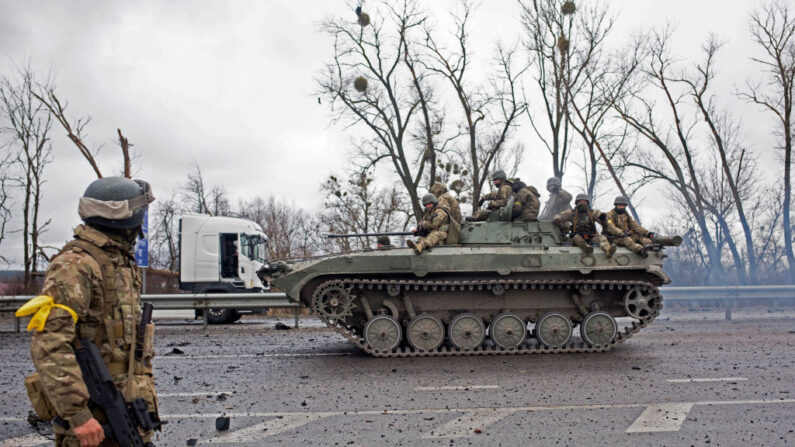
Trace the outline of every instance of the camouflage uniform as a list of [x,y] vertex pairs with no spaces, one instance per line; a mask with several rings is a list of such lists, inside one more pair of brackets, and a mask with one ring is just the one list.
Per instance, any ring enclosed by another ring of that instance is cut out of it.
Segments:
[[560,188],[556,193],[551,193],[549,198],[544,207],[544,210],[538,218],[540,220],[551,220],[555,219],[555,216],[561,213],[571,209],[571,205],[572,195],[568,192]]
[[[141,316],[139,289],[142,281],[131,252],[131,244],[89,226],[82,225],[75,228],[75,237],[101,248],[114,265],[116,295],[112,300],[104,301],[103,276],[99,262],[86,251],[78,247],[67,248],[53,259],[46,272],[42,294],[51,296],[56,303],[64,304],[76,312],[78,319],[76,324],[66,310],[55,308],[51,311],[42,332],[34,332],[31,345],[31,355],[43,388],[56,413],[72,427],[80,426],[93,417],[101,423],[107,423],[101,410],[88,409],[89,394],[76,361],[72,343],[75,339],[86,338],[93,340],[100,349],[115,383],[128,401],[141,397],[148,402],[150,412],[157,412],[157,400],[151,368],[153,325],[145,331],[144,358],[133,362],[132,376],[128,377],[129,359],[135,347],[134,332],[138,330]],[[70,429],[66,430],[57,423],[53,425],[58,446],[80,446],[79,442]],[[142,433],[145,441],[151,438],[152,432]],[[101,445],[117,445],[106,439]],[[113,303],[110,309],[106,308],[105,302]]]
[[447,237],[447,227],[450,222],[450,217],[446,209],[442,209],[438,206],[426,212],[419,225],[419,229],[427,234],[417,240],[416,245],[420,246],[424,249],[431,248],[437,245],[444,243]]
[[505,179],[500,185],[499,188],[481,196],[481,200],[488,201],[487,209],[477,211],[473,216],[475,221],[483,221],[487,220],[492,211],[496,211],[498,209],[506,206],[510,197],[514,194],[511,183]]
[[522,186],[515,195],[515,199],[513,211],[514,220],[528,222],[537,221],[537,218],[540,206],[539,195],[536,189],[531,186]]
[[588,212],[584,212],[580,211],[575,208],[563,212],[556,215],[554,221],[560,226],[570,227],[571,231],[570,235],[573,245],[580,247],[584,251],[590,254],[593,250],[590,243],[596,243],[610,257],[615,251],[615,246],[610,244],[607,238],[598,233],[595,224],[603,214],[597,209],[593,209]]
[[625,247],[638,254],[642,255],[644,250],[644,246],[652,244],[652,240],[648,237],[650,232],[637,223],[627,212],[619,213],[614,209],[606,213],[606,226],[604,224],[602,234],[611,239],[614,244]]
[[461,222],[463,219],[459,204],[459,203],[453,196],[448,193],[448,190],[444,184],[437,182],[430,188],[430,193],[437,197],[438,201],[438,206],[447,209],[451,218],[457,222]]

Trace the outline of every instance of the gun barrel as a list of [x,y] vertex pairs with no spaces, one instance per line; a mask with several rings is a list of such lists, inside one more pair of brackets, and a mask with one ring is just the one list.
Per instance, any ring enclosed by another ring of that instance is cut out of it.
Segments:
[[337,238],[360,237],[367,237],[390,236],[407,236],[415,234],[411,232],[384,232],[382,233],[358,233],[338,234],[334,234],[330,233],[326,235],[328,239]]
[[660,245],[667,246],[679,246],[683,241],[681,236],[676,235],[674,236],[656,236],[653,238],[653,242]]

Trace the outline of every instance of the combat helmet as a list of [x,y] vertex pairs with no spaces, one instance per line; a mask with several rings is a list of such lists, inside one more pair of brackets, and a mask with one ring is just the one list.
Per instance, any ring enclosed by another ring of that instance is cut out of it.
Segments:
[[78,214],[85,223],[113,229],[134,229],[140,226],[149,204],[155,200],[149,184],[142,180],[133,180],[122,177],[105,177],[93,181],[88,187],[79,201]]
[[492,181],[497,180],[503,180],[507,178],[507,176],[504,170],[499,169],[494,171],[493,171],[491,175],[491,179]]
[[614,201],[614,206],[623,205],[628,205],[628,199],[626,196],[620,195],[618,197],[617,195]]
[[587,194],[583,193],[577,194],[574,201],[575,205],[578,201],[584,200],[590,204],[590,200]]
[[554,186],[560,188],[562,184],[561,183],[561,179],[557,177],[550,177],[547,181],[547,187]]
[[422,205],[424,206],[432,202],[435,206],[438,202],[438,200],[435,195],[428,193],[430,194],[425,194],[422,198]]

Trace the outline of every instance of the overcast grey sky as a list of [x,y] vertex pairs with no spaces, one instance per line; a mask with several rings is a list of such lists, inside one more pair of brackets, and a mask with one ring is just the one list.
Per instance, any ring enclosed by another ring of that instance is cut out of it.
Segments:
[[[69,116],[92,116],[87,144],[104,146],[100,159],[103,174],[118,173],[121,155],[116,145],[116,129],[120,127],[141,154],[137,176],[151,181],[156,195],[164,196],[184,180],[193,163],[198,162],[210,184],[223,184],[235,200],[270,194],[311,210],[322,202],[318,190],[324,176],[342,171],[348,162],[350,137],[340,126],[331,126],[328,106],[319,104],[314,94],[316,75],[331,54],[331,40],[319,31],[319,22],[332,15],[356,18],[345,1],[157,1],[0,1],[0,72],[6,73],[27,59],[38,72],[55,71],[59,95],[69,100]],[[620,13],[614,37],[616,43],[633,31],[661,26],[667,21],[678,26],[673,46],[683,59],[694,59],[711,31],[728,42],[719,56],[716,86],[730,107],[736,107],[744,119],[748,135],[765,165],[774,165],[777,157],[769,147],[770,121],[757,110],[732,99],[728,93],[757,70],[747,59],[755,52],[748,35],[747,16],[756,1],[687,0],[651,1],[611,0],[608,4]],[[94,175],[60,128],[54,126],[53,164],[49,166],[42,215],[54,221],[43,242],[57,245],[67,240],[78,219],[75,203]],[[476,59],[488,61],[497,38],[512,42],[520,37],[519,8],[514,0],[484,0],[474,14],[472,37]],[[527,149],[520,175],[541,187],[551,172],[548,153],[540,147],[524,119],[518,135]],[[20,259],[20,238],[13,238],[0,247],[4,255]],[[441,17],[456,1],[427,2],[428,8]],[[564,183],[571,190],[580,190],[574,169]],[[652,220],[664,211],[649,207],[640,211]]]

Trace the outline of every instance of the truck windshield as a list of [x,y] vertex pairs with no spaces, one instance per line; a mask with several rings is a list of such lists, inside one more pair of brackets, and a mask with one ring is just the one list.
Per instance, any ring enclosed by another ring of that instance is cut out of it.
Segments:
[[265,240],[261,237],[257,235],[240,234],[242,248],[241,253],[249,259],[264,263],[265,261]]

